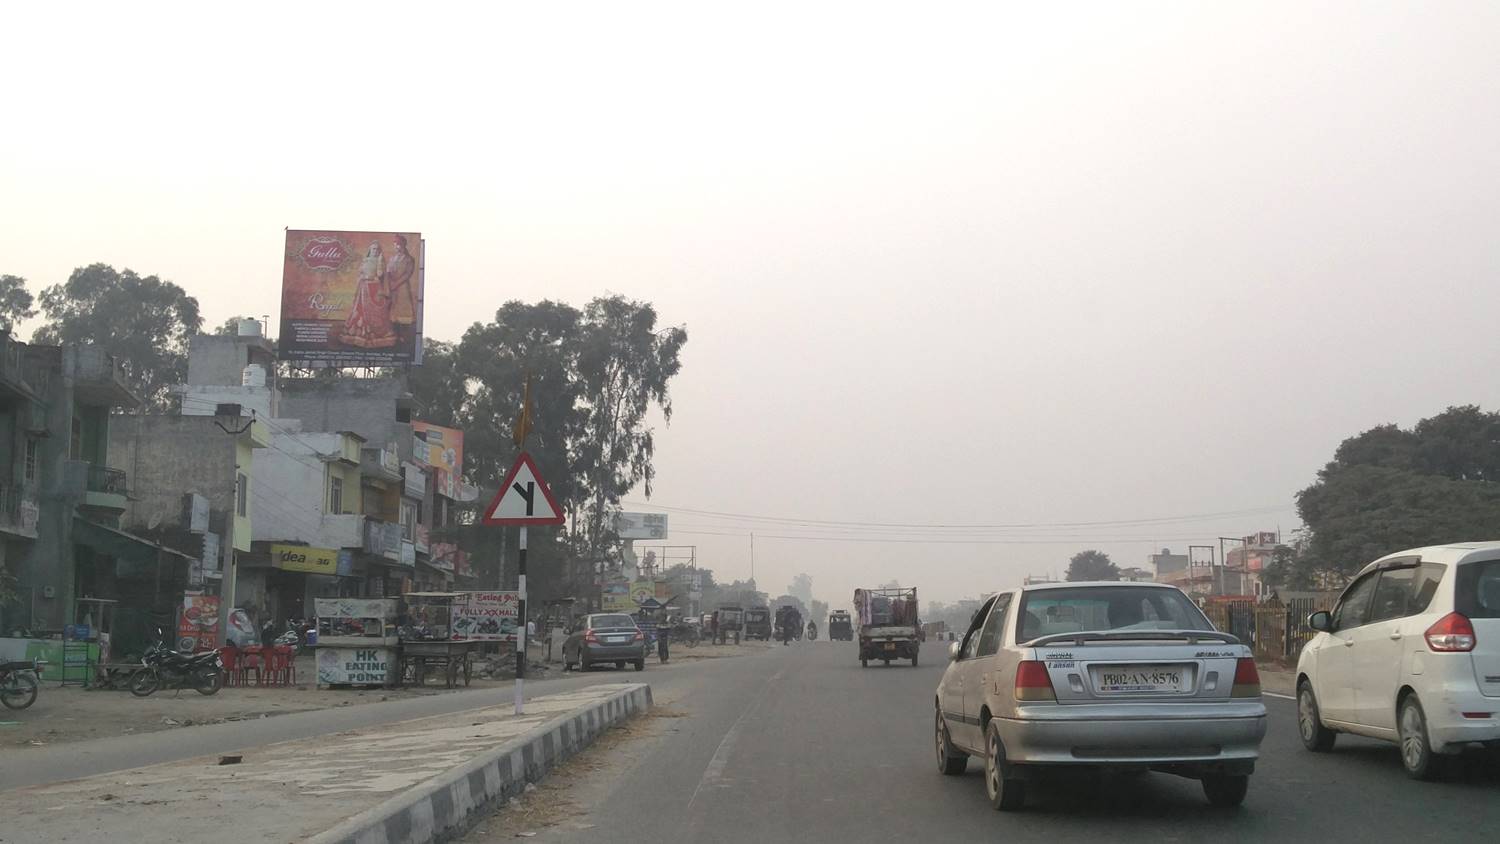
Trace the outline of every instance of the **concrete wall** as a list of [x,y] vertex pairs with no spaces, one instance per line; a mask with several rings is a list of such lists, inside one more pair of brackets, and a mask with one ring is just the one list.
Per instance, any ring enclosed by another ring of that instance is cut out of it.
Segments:
[[197,335],[190,339],[187,386],[241,386],[243,369],[250,363],[259,363],[268,368],[268,376],[274,377],[274,354],[271,344],[263,337]]
[[338,517],[328,514],[328,480],[332,472],[345,477],[344,496],[344,513],[359,514],[362,506],[359,467],[343,467],[336,462],[325,463],[319,455],[341,453],[348,438],[339,434],[310,432],[297,434],[278,433],[271,436],[271,447],[261,452],[253,463],[252,496],[257,515],[252,524],[252,536],[255,541],[281,542],[302,542],[316,547],[331,548],[358,546],[359,528],[350,524],[363,518],[359,515]]
[[282,380],[279,384],[281,416],[301,420],[305,431],[351,431],[365,438],[368,445],[376,447],[395,446],[401,460],[410,460],[412,453],[412,433],[410,424],[399,419],[411,401],[402,380],[393,378],[311,378]]
[[162,526],[179,527],[183,525],[183,495],[194,492],[208,499],[211,511],[220,517],[212,530],[226,535],[225,515],[235,511],[236,438],[217,427],[213,417],[153,415],[120,415],[111,421],[109,447],[109,465],[127,472],[132,499],[121,523],[128,530],[151,530]]

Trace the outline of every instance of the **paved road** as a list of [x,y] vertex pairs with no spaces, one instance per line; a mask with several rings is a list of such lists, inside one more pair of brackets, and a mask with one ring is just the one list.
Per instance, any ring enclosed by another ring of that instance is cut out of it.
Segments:
[[[363,727],[502,704],[513,700],[512,685],[291,714],[256,720],[179,728],[171,730],[0,752],[0,791],[78,778],[128,768],[161,763]],[[643,680],[668,691],[691,679],[698,667],[723,662],[741,662],[744,658],[673,663],[660,667],[653,659],[645,672],[603,670],[526,682],[527,697],[555,693],[579,686],[610,682]],[[120,706],[129,706],[133,699],[119,695]]]
[[[1197,782],[1159,774],[1104,778],[1060,777],[1033,791],[1024,813],[1000,814],[987,807],[978,763],[964,777],[948,778],[936,773],[929,732],[933,693],[943,667],[943,646],[932,642],[923,652],[923,665],[859,668],[851,644],[816,642],[775,650],[763,656],[706,666],[683,683],[658,690],[656,699],[685,717],[655,720],[644,736],[609,748],[610,759],[567,772],[571,779],[540,796],[568,807],[564,817],[536,837],[543,841],[603,842],[620,840],[621,830],[635,830],[654,842],[978,840],[1004,834],[1008,840],[1063,841],[1247,840],[1252,841],[1462,840],[1500,828],[1500,774],[1493,765],[1473,764],[1454,781],[1428,785],[1407,780],[1391,746],[1345,737],[1332,755],[1316,756],[1301,749],[1295,734],[1293,703],[1270,698],[1271,728],[1249,797],[1240,810],[1216,810],[1206,805]],[[468,838],[471,843],[511,840],[516,830],[494,820]]]

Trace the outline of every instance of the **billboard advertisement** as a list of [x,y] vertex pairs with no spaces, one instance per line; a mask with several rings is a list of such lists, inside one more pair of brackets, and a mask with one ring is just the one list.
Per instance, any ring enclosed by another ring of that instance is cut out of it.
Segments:
[[419,421],[411,422],[414,436],[414,459],[432,468],[434,493],[457,501],[460,492],[463,455],[463,432]]
[[667,539],[667,514],[622,512],[616,515],[615,526],[618,537],[623,540],[654,539]]
[[419,233],[317,231],[287,230],[284,256],[281,325],[277,348],[280,359],[317,366],[354,367],[420,363],[423,286],[422,240]]
[[487,641],[505,641],[514,642],[519,622],[519,593],[512,591],[493,592],[470,592],[454,603],[452,611],[452,637],[456,640]]
[[638,608],[631,596],[631,582],[621,577],[612,577],[602,585],[602,595],[601,606],[603,612],[633,612]]
[[220,601],[218,596],[195,595],[186,595],[178,620],[178,633],[177,650],[190,653],[200,649],[212,648],[215,643],[219,621]]

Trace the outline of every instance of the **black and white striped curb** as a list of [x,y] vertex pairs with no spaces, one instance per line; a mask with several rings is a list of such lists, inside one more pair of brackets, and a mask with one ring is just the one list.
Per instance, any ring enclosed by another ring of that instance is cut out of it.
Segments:
[[469,761],[349,819],[309,839],[310,844],[424,844],[451,840],[466,832],[470,825],[544,776],[559,763],[583,749],[608,728],[652,706],[650,685],[632,684],[605,698],[566,713]]

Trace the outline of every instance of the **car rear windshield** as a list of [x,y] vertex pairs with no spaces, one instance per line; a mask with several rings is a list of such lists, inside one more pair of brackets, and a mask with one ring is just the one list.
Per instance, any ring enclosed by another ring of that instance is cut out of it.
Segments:
[[635,623],[630,616],[621,614],[622,615],[602,615],[592,617],[590,624],[591,628],[596,629],[631,627],[635,627]]
[[1024,592],[1018,615],[1020,627],[1017,640],[1022,642],[1053,634],[1126,630],[1213,630],[1211,624],[1183,593],[1176,589],[1098,586],[1048,589]]
[[1500,618],[1500,560],[1464,564],[1458,567],[1455,588],[1455,610],[1470,618]]

